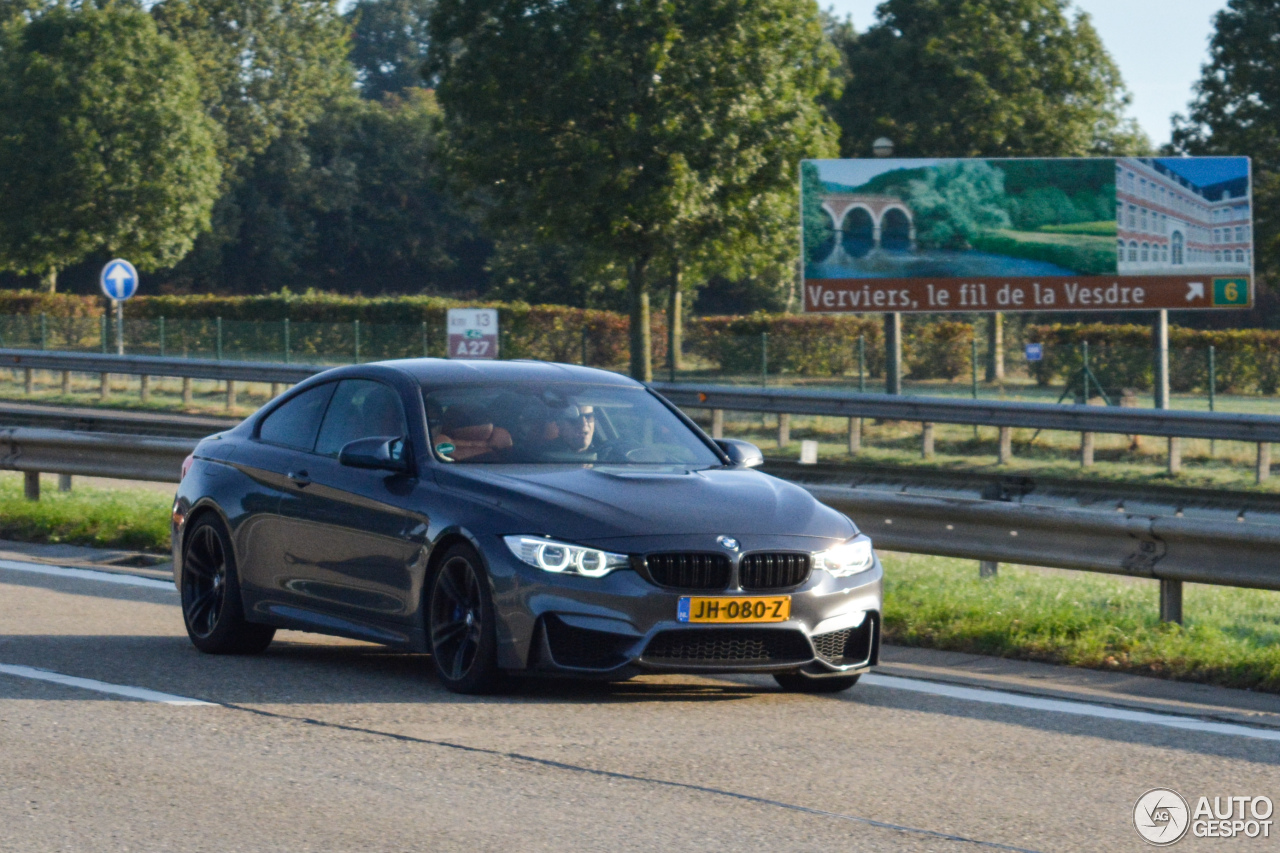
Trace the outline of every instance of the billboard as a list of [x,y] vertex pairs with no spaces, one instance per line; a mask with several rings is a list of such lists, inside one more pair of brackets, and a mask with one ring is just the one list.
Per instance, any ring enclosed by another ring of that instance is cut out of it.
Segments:
[[1244,157],[806,160],[801,163],[801,200],[805,311],[831,313],[1009,311],[1088,311],[1249,308],[1253,303],[1253,236],[1249,158]]

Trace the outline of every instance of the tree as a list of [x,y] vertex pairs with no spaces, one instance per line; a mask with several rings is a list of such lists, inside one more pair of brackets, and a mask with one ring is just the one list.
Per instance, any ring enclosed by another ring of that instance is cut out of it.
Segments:
[[345,15],[352,32],[350,60],[354,66],[362,95],[374,99],[425,85],[422,73],[430,43],[427,28],[434,0],[358,0]]
[[197,234],[207,226],[220,179],[211,123],[202,112],[193,62],[184,50],[159,33],[149,15],[137,8],[112,4],[102,9],[54,7],[23,25],[10,25],[0,33],[0,178],[0,263],[17,273],[42,275],[48,290],[55,290],[57,272],[97,251],[124,255],[146,272],[174,264],[190,249]]
[[638,378],[650,379],[648,296],[655,277],[677,292],[685,270],[776,265],[795,241],[797,161],[833,151],[834,131],[815,101],[834,90],[835,53],[825,39],[813,0],[706,0],[696,3],[650,0],[540,2],[536,0],[438,0],[430,31],[432,44],[449,46],[432,53],[427,69],[438,76],[453,171],[462,187],[487,199],[492,224],[517,228],[543,242],[564,242],[625,266],[631,322],[631,373]]
[[161,30],[186,47],[195,61],[205,107],[218,126],[217,144],[227,187],[235,181],[241,168],[283,136],[300,135],[331,103],[353,91],[352,70],[346,59],[349,46],[347,26],[336,10],[336,0],[163,0],[152,9]]
[[1204,65],[1187,116],[1174,116],[1172,140],[1173,152],[1200,155],[1247,155],[1251,157],[1255,215],[1255,247],[1260,266],[1274,275],[1280,254],[1280,4],[1274,0],[1232,0],[1215,17],[1215,32],[1210,41],[1209,62]]
[[313,287],[346,292],[434,292],[479,289],[490,243],[441,189],[441,166],[438,150],[440,111],[430,92],[420,89],[378,101],[350,98],[335,104],[302,135],[282,137],[252,162],[223,203],[228,231],[222,242],[173,271],[167,280],[182,289],[219,287],[248,293]]
[[952,162],[941,163],[937,167],[926,170],[922,178],[909,181],[906,193],[910,208],[914,212],[917,238],[921,246],[933,248],[964,249],[969,247],[971,240],[986,230],[1010,227],[1010,220],[1004,205],[1004,174],[984,161]]
[[846,156],[867,156],[876,137],[889,137],[898,156],[953,156],[958,157],[1119,155],[1145,153],[1150,145],[1133,120],[1122,116],[1130,100],[1117,68],[1084,12],[1068,18],[1069,0],[887,0],[877,8],[877,22],[857,38],[842,37],[849,78],[833,113],[842,130],[841,149]]

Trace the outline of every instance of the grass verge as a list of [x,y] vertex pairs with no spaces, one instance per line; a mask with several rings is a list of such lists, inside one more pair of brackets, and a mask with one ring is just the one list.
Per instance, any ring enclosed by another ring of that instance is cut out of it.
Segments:
[[46,477],[40,501],[31,501],[24,499],[21,476],[0,476],[0,538],[33,543],[66,544],[158,552],[167,552],[170,543],[169,518],[173,496],[143,487],[102,488],[75,483],[73,491],[64,493],[51,488],[53,478]]
[[1280,693],[1280,593],[1189,584],[1184,587],[1185,625],[1161,623],[1158,618],[1158,588],[1156,582],[1001,565],[996,578],[979,579],[976,561],[893,553],[881,554],[885,567],[885,640],[891,643],[1045,662]]

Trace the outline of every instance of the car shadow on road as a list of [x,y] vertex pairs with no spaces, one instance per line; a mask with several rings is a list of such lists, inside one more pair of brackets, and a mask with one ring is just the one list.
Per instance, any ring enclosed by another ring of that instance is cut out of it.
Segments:
[[[429,655],[402,652],[378,645],[283,631],[264,654],[249,656],[215,656],[198,653],[184,635],[0,635],[0,663],[29,666],[84,678],[137,687],[226,704],[268,704],[329,705],[353,703],[579,703],[718,702],[747,699],[765,693],[777,693],[775,688],[720,682],[694,676],[646,676],[637,681],[616,682],[530,677],[509,678],[499,693],[485,696],[463,696],[446,691],[435,675]],[[0,698],[23,698],[22,680],[0,675]],[[86,691],[68,689],[67,698],[86,700],[95,695]]]

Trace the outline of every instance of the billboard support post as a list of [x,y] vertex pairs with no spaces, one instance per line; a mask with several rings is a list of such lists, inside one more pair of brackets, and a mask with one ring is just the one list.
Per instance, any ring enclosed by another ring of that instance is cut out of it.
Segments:
[[1170,388],[1169,379],[1168,310],[1162,309],[1155,312],[1153,333],[1154,359],[1154,407],[1158,409],[1168,409]]
[[994,312],[989,315],[988,322],[988,360],[986,370],[986,382],[991,383],[1003,383],[1004,375],[1003,316],[1001,312]]
[[884,329],[886,364],[885,370],[886,376],[886,394],[902,394],[902,314],[898,312],[889,312],[884,315]]

